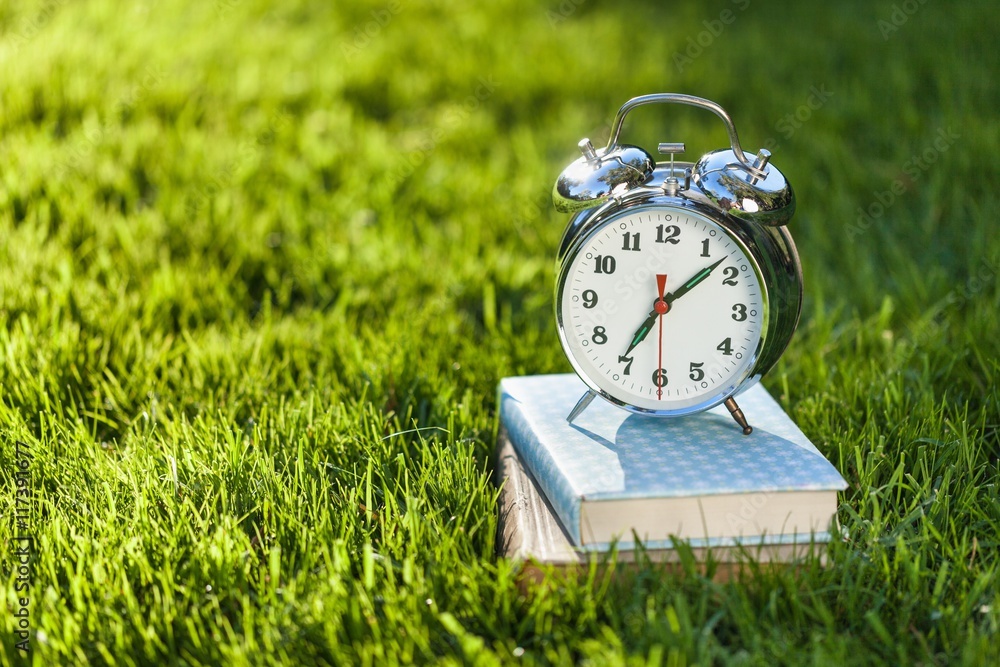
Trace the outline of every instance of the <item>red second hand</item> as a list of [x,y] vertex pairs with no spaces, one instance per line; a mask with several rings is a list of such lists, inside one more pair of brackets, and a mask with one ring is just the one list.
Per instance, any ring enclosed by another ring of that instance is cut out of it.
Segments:
[[667,274],[656,274],[658,294],[658,299],[654,305],[654,309],[660,316],[658,319],[659,324],[658,329],[658,365],[656,373],[657,380],[657,396],[658,400],[662,400],[662,384],[660,384],[660,372],[663,368],[662,362],[663,352],[662,348],[663,334],[663,315],[669,310],[669,306],[664,300],[665,286],[667,278]]

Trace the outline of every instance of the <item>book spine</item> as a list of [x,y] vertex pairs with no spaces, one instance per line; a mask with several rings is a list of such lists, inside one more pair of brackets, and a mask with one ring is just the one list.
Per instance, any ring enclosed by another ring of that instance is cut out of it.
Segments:
[[580,511],[581,499],[561,473],[558,465],[547,447],[543,446],[518,401],[505,391],[501,381],[499,401],[500,424],[507,430],[508,438],[520,457],[524,466],[532,475],[561,522],[574,545],[582,545],[580,526]]

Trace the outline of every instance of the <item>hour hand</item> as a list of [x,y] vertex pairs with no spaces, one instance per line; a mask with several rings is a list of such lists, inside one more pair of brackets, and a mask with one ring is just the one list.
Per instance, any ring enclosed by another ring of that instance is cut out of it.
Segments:
[[646,320],[639,327],[634,334],[628,348],[623,356],[628,356],[634,348],[642,342],[651,330],[655,324],[658,313],[654,308],[650,313]]
[[656,322],[657,317],[667,312],[669,308],[669,304],[672,299],[670,295],[664,296],[665,285],[667,278],[666,274],[656,274],[658,296],[654,301],[653,307],[646,320],[642,323],[633,336],[629,346],[623,357],[627,357],[632,350],[643,341],[653,327]]

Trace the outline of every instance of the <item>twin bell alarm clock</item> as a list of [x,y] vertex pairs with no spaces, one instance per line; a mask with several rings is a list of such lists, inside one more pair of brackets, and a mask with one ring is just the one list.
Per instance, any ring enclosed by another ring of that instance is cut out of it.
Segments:
[[[792,188],[763,148],[755,155],[742,151],[734,124],[724,108],[707,99],[681,94],[652,94],[631,99],[617,112],[607,147],[597,150],[587,138],[578,143],[582,155],[564,170],[553,187],[555,209],[572,215],[557,251],[556,316],[561,344],[576,372],[589,389],[566,418],[572,422],[597,395],[631,412],[662,417],[684,416],[724,404],[746,435],[753,430],[735,401],[739,393],[756,383],[776,362],[791,339],[798,322],[802,298],[801,264],[787,226],[796,208]],[[705,154],[695,163],[674,161],[674,156],[684,152],[684,143],[659,143],[659,153],[671,156],[669,162],[657,162],[644,148],[618,143],[625,116],[637,107],[651,104],[681,104],[712,111],[725,124],[731,146]]]

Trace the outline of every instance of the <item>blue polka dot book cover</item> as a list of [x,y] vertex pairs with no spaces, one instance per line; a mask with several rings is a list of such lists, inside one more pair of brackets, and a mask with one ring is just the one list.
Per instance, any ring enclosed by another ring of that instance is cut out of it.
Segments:
[[[842,476],[803,433],[759,383],[740,394],[741,407],[755,418],[752,435],[743,435],[724,406],[686,417],[666,419],[625,412],[604,401],[597,401],[571,421],[566,418],[586,387],[575,374],[504,377],[498,388],[501,442],[514,450],[510,456],[525,473],[520,482],[505,468],[504,512],[522,525],[521,530],[554,529],[538,517],[551,511],[565,535],[563,550],[602,552],[614,545],[620,550],[634,549],[637,537],[646,549],[670,549],[681,541],[694,548],[752,548],[764,545],[812,545],[829,541],[837,508],[837,493],[848,486]],[[533,493],[535,485],[543,500],[525,505],[523,496]]]

